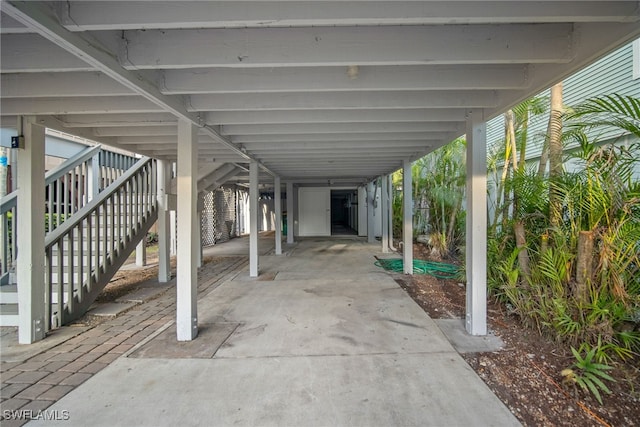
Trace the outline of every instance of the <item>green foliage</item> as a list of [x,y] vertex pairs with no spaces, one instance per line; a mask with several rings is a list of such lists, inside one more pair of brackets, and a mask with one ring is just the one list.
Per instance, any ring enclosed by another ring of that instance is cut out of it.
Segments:
[[[594,359],[596,352],[596,348],[589,348],[589,346],[581,346],[578,350],[571,346],[571,350],[576,361],[573,365],[575,369],[573,378],[578,385],[586,392],[591,392],[601,405],[603,403],[600,391],[610,394],[612,393],[602,380],[616,382],[606,371],[613,369],[605,364],[595,362]],[[587,351],[583,358],[583,351]]]
[[[425,234],[430,236],[430,245],[433,251],[445,256],[453,252],[457,246],[463,243],[464,239],[465,218],[462,209],[466,185],[465,147],[466,143],[464,139],[457,139],[449,144],[436,150],[415,162],[412,167],[412,185],[414,204],[414,235]],[[393,199],[393,227],[395,236],[400,237],[402,232],[402,171],[398,171],[392,176],[394,190]]]
[[632,97],[618,94],[614,94],[591,98],[576,108],[566,117],[570,120],[574,121],[573,125],[579,128],[590,130],[595,128],[612,127],[620,129],[635,135],[640,139],[640,100]]
[[51,219],[51,223],[54,229],[65,221],[67,215],[63,214],[58,214],[52,213],[54,214],[45,213],[45,232],[48,232],[53,230],[49,230],[50,219]]
[[[595,351],[586,361],[596,360],[599,364],[640,355],[640,183],[634,173],[640,166],[640,144],[615,145],[601,143],[592,136],[603,126],[613,126],[635,135],[640,123],[640,100],[613,94],[587,101],[566,116],[570,119],[563,140],[577,142],[578,149],[567,156],[576,172],[564,172],[553,184],[561,205],[561,220],[557,227],[551,228],[549,220],[549,179],[529,167],[520,167],[507,173],[503,188],[506,196],[495,207],[499,220],[489,226],[488,263],[488,283],[490,292],[505,304],[526,323],[536,327],[542,332],[572,346],[587,345]],[[516,249],[513,228],[515,220],[525,225],[526,247],[529,258],[528,275],[524,274],[517,255],[525,248]],[[577,284],[577,264],[581,255],[592,261],[586,283]],[[593,253],[578,253],[578,243],[580,232],[589,233],[593,240]]]

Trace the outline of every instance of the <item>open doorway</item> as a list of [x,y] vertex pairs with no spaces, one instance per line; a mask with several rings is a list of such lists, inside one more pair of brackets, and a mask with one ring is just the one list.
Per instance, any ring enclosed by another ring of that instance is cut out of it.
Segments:
[[331,235],[357,235],[358,221],[358,194],[356,189],[346,189],[344,190],[331,190]]

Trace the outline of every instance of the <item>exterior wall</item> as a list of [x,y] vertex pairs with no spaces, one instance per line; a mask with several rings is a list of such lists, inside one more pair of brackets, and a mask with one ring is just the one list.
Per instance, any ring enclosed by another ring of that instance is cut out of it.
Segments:
[[[590,66],[564,80],[563,85],[563,101],[566,106],[575,106],[589,98],[602,95],[619,94],[640,98],[640,38],[597,61]],[[535,166],[539,160],[548,120],[548,113],[531,119],[528,137],[527,154],[527,164]],[[502,115],[490,120],[487,124],[487,144],[489,153],[504,140],[504,119]],[[628,144],[639,141],[631,135],[625,135],[623,131],[614,129],[607,131],[599,130],[591,136],[604,143],[615,141],[618,144]],[[488,183],[489,192],[488,197],[489,214],[493,215],[495,200],[496,177],[488,176]],[[548,98],[550,91],[546,90],[538,96]],[[636,167],[635,176],[640,178],[640,167]],[[572,162],[566,162],[565,167],[572,170]],[[565,151],[569,151],[576,146],[569,145]]]
[[[358,235],[365,238],[367,235],[367,227],[368,219],[367,212],[366,187],[358,187]],[[381,201],[381,190],[379,187],[376,196],[376,206],[374,210],[374,235],[379,238],[382,234],[382,216],[380,199]]]
[[[640,98],[640,72],[634,70],[640,69],[640,40],[636,40],[599,60],[583,70],[565,79],[563,85],[563,103],[568,106],[575,106],[589,98],[601,95],[609,95],[615,93]],[[539,159],[548,121],[548,113],[532,119],[529,130],[529,142],[527,148],[527,160]],[[504,120],[502,115],[490,120],[487,124],[487,142],[489,153],[504,137]],[[624,133],[618,130],[613,130],[605,133],[600,131],[597,138],[602,141],[619,137]],[[539,96],[549,98],[549,89],[539,94]]]

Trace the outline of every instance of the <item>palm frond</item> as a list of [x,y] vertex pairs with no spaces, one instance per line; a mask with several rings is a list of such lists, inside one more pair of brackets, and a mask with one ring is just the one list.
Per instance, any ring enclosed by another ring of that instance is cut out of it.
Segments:
[[617,94],[606,95],[589,99],[582,104],[578,106],[571,112],[566,115],[567,119],[571,121],[572,126],[590,129],[602,126],[609,126],[624,130],[640,138],[640,99],[629,96]]

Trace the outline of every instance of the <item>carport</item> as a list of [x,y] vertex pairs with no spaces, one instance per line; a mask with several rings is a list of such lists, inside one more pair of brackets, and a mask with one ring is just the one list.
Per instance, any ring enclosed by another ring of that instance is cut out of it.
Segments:
[[[172,162],[177,162],[175,196],[162,199],[159,215],[161,243],[167,238],[169,209],[178,211],[177,340],[192,340],[198,334],[197,285],[197,194],[200,182],[222,180],[249,185],[251,206],[257,206],[259,187],[273,187],[276,211],[275,254],[281,254],[280,223],[282,186],[286,187],[288,212],[294,212],[294,195],[300,188],[369,186],[380,177],[383,210],[389,213],[388,175],[401,167],[409,177],[412,161],[464,134],[467,139],[467,331],[474,335],[486,335],[486,121],[640,35],[638,1],[347,1],[55,2],[2,1],[2,55],[2,127],[12,127],[26,140],[17,161],[26,169],[37,171],[43,154],[40,129],[45,126],[159,159],[160,181],[165,181]],[[27,231],[22,234],[22,250],[35,254],[19,261],[32,310],[21,324],[27,337],[40,338],[34,331],[43,314],[35,308],[42,292],[42,270],[36,266],[44,237]],[[404,180],[404,258],[407,274],[411,274],[412,205],[410,180]],[[250,277],[259,276],[257,209],[251,211]],[[42,182],[35,173],[22,179],[22,191],[39,195]],[[288,243],[294,240],[294,216],[288,214]],[[41,218],[37,199],[32,199],[31,221]],[[389,233],[382,233],[382,251],[388,250]],[[167,244],[161,260],[168,262]]]

